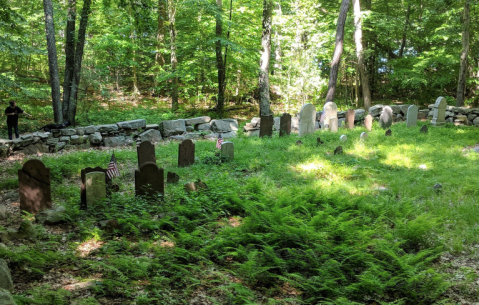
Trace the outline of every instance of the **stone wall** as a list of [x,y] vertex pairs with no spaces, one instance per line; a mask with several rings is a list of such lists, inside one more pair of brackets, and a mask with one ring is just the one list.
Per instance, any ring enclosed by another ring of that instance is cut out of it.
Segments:
[[103,125],[61,129],[48,132],[35,132],[31,134],[22,135],[19,139],[11,140],[0,139],[0,158],[10,155],[12,151],[16,151],[27,154],[50,153],[71,149],[84,149],[101,146],[108,147],[114,147],[128,145],[132,145],[147,140],[155,143],[164,140],[177,140],[207,138],[217,138],[220,132],[223,138],[230,138],[235,136],[238,129],[238,122],[234,119],[213,120],[209,117],[205,116],[196,118],[164,121],[159,124],[151,124],[147,125],[145,120],[142,119]]

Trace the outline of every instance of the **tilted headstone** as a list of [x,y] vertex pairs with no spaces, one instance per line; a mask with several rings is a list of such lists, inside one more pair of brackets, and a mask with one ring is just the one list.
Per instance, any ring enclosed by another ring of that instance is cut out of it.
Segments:
[[421,133],[423,133],[427,134],[428,132],[428,126],[427,125],[423,125],[420,130]]
[[354,129],[355,115],[355,111],[351,109],[349,109],[346,113],[346,121],[348,128],[348,129],[352,130]]
[[93,205],[106,198],[106,174],[103,172],[90,172],[85,175],[86,202],[87,206]]
[[232,142],[223,142],[221,148],[221,155],[228,158],[228,161],[230,161],[234,160],[234,143]]
[[347,141],[347,136],[345,135],[341,135],[340,137],[340,141],[345,142]]
[[333,102],[329,101],[324,105],[323,109],[324,115],[324,124],[331,128],[331,124],[330,120],[333,118],[336,118],[337,120],[337,105]]
[[443,97],[439,97],[436,101],[433,107],[433,118],[431,122],[432,126],[441,126],[445,124],[445,114],[447,106],[447,103],[445,98]]
[[50,209],[52,206],[51,192],[50,175],[50,169],[45,166],[42,161],[33,159],[26,162],[21,169],[18,170],[20,206],[20,210],[23,211],[34,214],[45,209]]
[[261,116],[260,131],[259,137],[269,136],[270,137],[272,136],[274,121],[274,117],[271,115],[267,115],[269,116]]
[[137,147],[138,167],[139,169],[143,163],[149,162],[156,163],[155,148],[155,146],[149,141],[144,141],[140,143],[141,144]]
[[392,133],[391,129],[388,129],[387,131],[386,129],[385,136],[391,136],[392,134]]
[[316,111],[314,105],[310,104],[305,104],[302,108],[300,112],[299,131],[299,135],[300,137],[314,132],[315,130],[315,125]]
[[167,183],[178,183],[179,181],[179,175],[176,175],[178,174],[172,172],[168,172],[167,175]]
[[364,125],[367,131],[371,131],[372,130],[373,118],[369,113],[365,118],[364,123]]
[[279,136],[282,137],[280,136],[290,135],[291,131],[291,115],[287,113],[283,113],[283,114],[280,119],[280,127]]
[[407,114],[407,127],[417,126],[417,121],[419,108],[415,105],[412,105],[408,107]]
[[139,170],[135,170],[135,196],[154,196],[158,194],[164,195],[164,172],[163,168],[158,168],[157,163],[150,162],[142,164]]
[[366,132],[362,132],[360,136],[360,140],[364,140],[368,138],[368,134]]
[[331,117],[329,121],[330,125],[330,131],[333,132],[337,132],[338,130],[338,118],[336,117],[332,118]]
[[388,128],[392,125],[393,117],[393,111],[391,107],[387,106],[386,105],[383,109],[379,119],[380,126],[384,129]]
[[96,168],[87,167],[89,168],[82,169],[81,172],[81,184],[80,209],[84,211],[87,207],[86,192],[85,178],[87,174],[91,172],[101,172],[105,173],[106,187],[107,198],[109,196],[111,192],[112,182],[110,178],[106,175],[107,169],[104,169],[100,167],[94,167]]
[[186,167],[194,164],[195,158],[195,145],[191,139],[188,139],[183,141],[179,144],[178,165],[180,167]]

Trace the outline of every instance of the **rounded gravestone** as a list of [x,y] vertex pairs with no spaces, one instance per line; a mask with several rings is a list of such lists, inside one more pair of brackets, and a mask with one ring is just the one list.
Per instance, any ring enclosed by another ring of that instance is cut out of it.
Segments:
[[393,111],[391,107],[387,106],[384,107],[379,119],[380,126],[384,129],[388,128],[392,125],[393,117]]
[[302,108],[300,112],[299,127],[299,133],[298,133],[300,137],[314,132],[315,128],[316,110],[313,104],[305,104]]
[[447,102],[445,98],[443,97],[439,97],[436,101],[433,107],[433,118],[431,122],[432,126],[441,126],[445,124],[445,114],[447,106]]
[[331,126],[330,119],[335,118],[337,118],[337,106],[334,102],[330,101],[328,101],[324,106],[323,110],[324,114],[324,121],[323,121],[325,125]]
[[360,136],[360,140],[364,140],[368,138],[368,133],[364,132],[362,132]]
[[345,142],[347,141],[347,136],[345,135],[341,135],[340,137],[340,141]]

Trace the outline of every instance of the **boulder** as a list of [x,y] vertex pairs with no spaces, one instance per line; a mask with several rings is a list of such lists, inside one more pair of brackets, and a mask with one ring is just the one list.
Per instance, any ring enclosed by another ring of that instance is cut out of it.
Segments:
[[117,124],[119,128],[126,129],[134,129],[145,128],[146,126],[146,120],[142,119],[137,119],[139,120],[134,120],[122,122],[115,123]]
[[13,282],[11,276],[10,271],[7,264],[5,260],[1,259],[0,260],[0,288],[13,292],[14,290]]
[[64,136],[69,136],[74,135],[76,134],[76,130],[74,129],[61,129],[61,135]]
[[81,144],[83,140],[82,136],[74,135],[72,135],[70,139],[72,145],[73,144]]
[[253,124],[253,127],[259,127],[261,122],[261,118],[257,117],[253,117],[251,121],[251,124]]
[[450,117],[454,116],[454,112],[448,111],[445,112],[445,117],[448,118],[446,117]]
[[418,120],[426,119],[429,113],[429,109],[421,109],[423,110],[419,110],[418,115]]
[[354,109],[355,115],[355,122],[362,121],[363,121],[366,114],[366,111],[363,109],[356,109],[355,111]]
[[67,217],[66,210],[63,206],[57,206],[51,209],[45,210],[44,210],[39,213],[35,215],[36,222],[41,224],[52,225],[60,224],[66,222]]
[[118,125],[114,124],[108,124],[104,125],[100,125],[95,127],[95,131],[98,132],[102,133],[109,132],[118,131]]
[[337,117],[338,119],[343,118],[347,117],[346,116],[346,111],[338,111],[337,113]]
[[26,147],[23,149],[24,154],[29,155],[43,153],[48,153],[49,151],[49,146],[41,143],[36,143],[38,144],[33,144]]
[[149,130],[154,129],[158,130],[159,128],[159,124],[148,124],[147,126],[146,124],[145,130]]
[[193,126],[186,126],[186,132],[193,132],[195,130]]
[[25,140],[33,140],[33,135],[29,134],[28,135],[24,135],[20,136],[20,139]]
[[201,116],[203,117],[199,117],[190,119],[186,119],[185,121],[185,125],[188,126],[193,126],[193,127],[199,124],[209,123],[211,120],[212,119],[208,116]]
[[12,296],[8,290],[0,288],[0,304],[3,305],[16,305],[16,303],[14,301]]
[[393,110],[393,114],[400,114],[401,112],[401,108],[397,105],[390,105],[389,107]]
[[473,120],[479,115],[475,114],[472,113],[468,115],[467,118],[469,122],[475,121]]
[[53,149],[54,152],[57,152],[63,149],[67,144],[66,142],[60,142],[56,143]]
[[203,123],[205,124],[201,124],[195,125],[195,129],[198,131],[207,131],[211,130],[211,125],[208,123]]
[[404,105],[399,105],[400,109],[401,109],[401,113],[404,115],[407,115],[408,108],[412,105],[406,104]]
[[122,136],[117,136],[119,137],[107,137],[103,139],[104,145],[107,147],[113,147],[124,146],[126,141],[126,137]]
[[37,132],[39,131],[33,133],[34,138],[35,137],[39,137],[42,141],[43,140],[47,139],[51,137],[51,133],[47,132],[43,133],[45,132]]
[[47,140],[46,143],[47,145],[51,145],[52,146],[59,142],[59,139],[57,138],[51,138]]
[[78,136],[82,136],[85,135],[85,128],[83,127],[80,127],[76,128],[76,133]]
[[60,137],[59,141],[63,142],[70,143],[70,136],[64,136]]
[[102,140],[102,137],[100,132],[96,132],[92,134],[89,137],[89,142],[92,144],[100,144]]
[[478,126],[479,126],[479,117],[476,117],[473,121],[473,125]]
[[180,135],[186,133],[186,128],[185,121],[180,119],[181,120],[174,120],[164,121],[160,123],[160,130],[163,137],[169,137],[175,135]]
[[213,120],[211,123],[211,128],[213,132],[222,132],[220,133],[226,132],[237,131],[238,129],[238,123],[236,119],[224,119],[220,120]]
[[28,139],[21,139],[23,138],[13,140],[13,144],[14,148],[17,148],[24,147],[33,143],[33,137],[32,137]]
[[461,107],[454,107],[453,111],[458,114],[467,115],[471,113],[472,111],[472,109]]
[[160,142],[162,139],[162,137],[161,132],[155,129],[150,129],[140,134],[139,137],[141,140],[142,141],[148,141],[154,143]]
[[427,117],[427,118],[431,118],[432,120],[434,113],[434,111],[429,111]]
[[92,126],[88,126],[84,128],[85,134],[89,135],[90,134],[94,134],[96,132],[95,127],[96,126],[90,125]]
[[[380,115],[381,111],[382,113],[383,105],[375,105],[371,107],[370,107],[368,111],[371,116],[375,117]],[[339,116],[338,117],[339,119]]]

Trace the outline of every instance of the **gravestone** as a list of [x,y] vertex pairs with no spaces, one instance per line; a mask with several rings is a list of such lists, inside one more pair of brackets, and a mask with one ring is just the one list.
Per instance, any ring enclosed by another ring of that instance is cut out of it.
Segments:
[[417,121],[419,108],[415,105],[412,105],[408,107],[407,114],[407,127],[417,126]]
[[432,126],[441,126],[445,125],[445,114],[447,106],[447,103],[445,98],[443,97],[439,97],[436,101],[433,107],[433,118],[431,122]]
[[345,135],[341,135],[340,137],[340,141],[345,142],[347,141],[347,136]]
[[338,146],[334,151],[334,155],[343,154],[343,150],[342,146]]
[[178,174],[172,172],[168,172],[167,175],[167,183],[178,183],[179,181],[179,175],[176,175]]
[[323,109],[324,115],[324,126],[326,126],[326,125],[330,128],[331,128],[331,124],[330,120],[333,118],[338,118],[337,113],[337,105],[333,102],[329,101],[324,105]]
[[163,168],[158,168],[157,163],[150,162],[142,164],[139,170],[135,170],[135,196],[154,196],[159,193],[164,197],[164,172]]
[[355,115],[355,111],[351,109],[349,109],[346,113],[346,124],[347,122],[348,129],[353,130],[354,128]]
[[365,118],[364,123],[364,125],[367,131],[371,131],[372,130],[373,118],[369,113]]
[[314,132],[315,128],[315,124],[316,112],[314,105],[310,104],[305,104],[302,108],[300,112],[299,129],[299,136],[301,137]]
[[428,132],[428,126],[427,125],[423,125],[420,130],[421,133],[423,133],[427,134]]
[[316,147],[321,146],[319,145],[324,144],[324,141],[321,141],[320,137],[317,137],[317,142]]
[[232,142],[223,142],[221,148],[221,155],[227,157],[228,159],[228,161],[230,161],[234,160],[234,143]]
[[18,170],[20,206],[20,210],[23,211],[34,214],[41,211],[52,207],[50,176],[50,169],[45,166],[42,161],[33,159],[28,161],[23,165],[22,169]]
[[360,140],[364,140],[368,138],[368,134],[366,132],[362,132],[360,136]]
[[338,130],[338,118],[336,117],[332,118],[331,117],[329,121],[330,123],[330,131],[333,132],[337,132]]
[[192,140],[188,139],[183,141],[179,144],[178,165],[180,167],[186,167],[191,165],[194,164],[195,158],[195,145]]
[[280,127],[279,136],[282,137],[280,136],[290,135],[291,131],[291,115],[287,113],[283,113],[283,114],[280,119]]
[[392,133],[391,129],[388,129],[387,131],[386,129],[385,136],[391,136],[392,134]]
[[99,201],[106,198],[106,177],[107,175],[103,172],[90,172],[85,175],[85,183],[86,203],[88,207],[95,204]]
[[144,141],[140,143],[141,144],[137,147],[138,167],[139,169],[143,163],[149,162],[156,163],[155,148],[153,144],[149,141]]
[[107,169],[104,169],[100,167],[94,167],[96,168],[87,167],[89,168],[82,169],[81,172],[81,188],[80,205],[80,209],[85,211],[87,207],[86,192],[85,178],[87,173],[94,172],[101,172],[105,173],[106,187],[107,198],[108,197],[109,197],[111,192],[112,182],[110,178],[106,175]]
[[304,143],[300,140],[298,140],[294,143],[298,146],[300,146]]
[[263,137],[266,136],[270,137],[272,136],[274,121],[274,117],[271,115],[267,115],[269,116],[261,116],[260,130],[259,137]]
[[386,105],[383,109],[379,119],[380,126],[384,129],[388,128],[392,125],[393,117],[393,111],[391,107],[387,106]]

